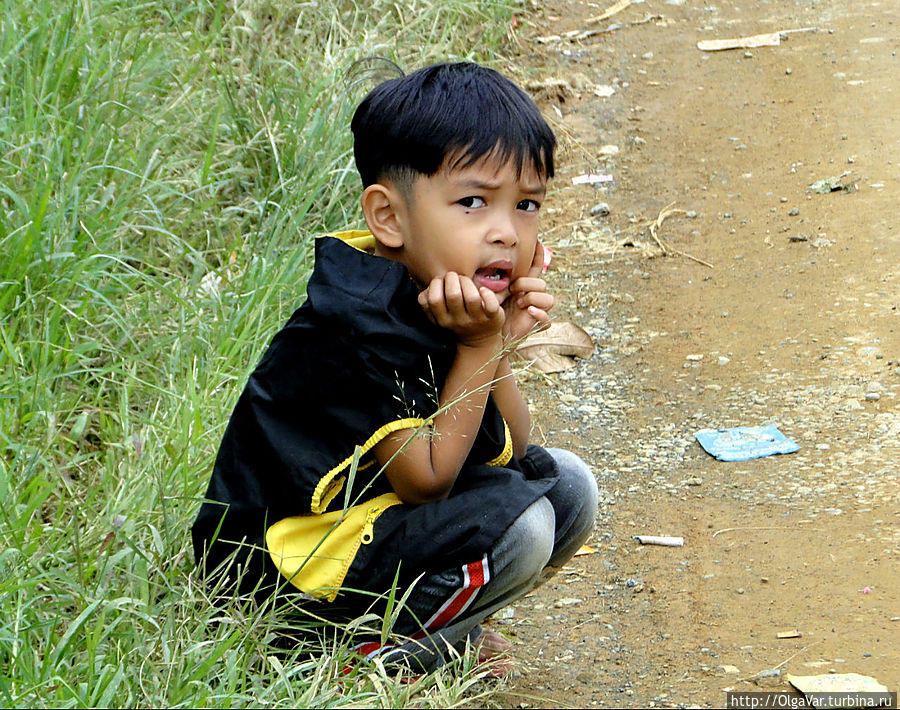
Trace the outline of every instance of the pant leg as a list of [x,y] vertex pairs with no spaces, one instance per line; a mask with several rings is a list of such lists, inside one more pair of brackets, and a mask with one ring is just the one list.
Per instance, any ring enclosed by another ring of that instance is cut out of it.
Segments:
[[425,671],[430,671],[446,662],[447,655],[462,650],[467,642],[473,642],[481,632],[480,622],[496,611],[510,604],[551,576],[579,549],[592,530],[597,508],[597,484],[590,469],[576,454],[560,449],[547,449],[556,462],[560,479],[551,491],[533,504],[519,517],[482,560],[419,580],[395,626],[395,631],[415,640],[390,649],[377,649],[386,661],[399,661]]
[[561,449],[546,449],[556,462],[560,478],[556,486],[545,495],[554,508],[556,522],[553,552],[548,567],[557,569],[567,562],[584,543],[591,533],[596,518],[598,501],[598,487],[592,471],[582,459],[572,452]]
[[378,649],[377,653],[387,662],[403,663],[419,671],[431,671],[443,664],[480,634],[479,622],[526,593],[533,588],[551,556],[555,522],[553,507],[543,496],[523,512],[483,558],[459,568],[424,577],[418,581],[394,627],[395,633],[413,640],[395,647]]

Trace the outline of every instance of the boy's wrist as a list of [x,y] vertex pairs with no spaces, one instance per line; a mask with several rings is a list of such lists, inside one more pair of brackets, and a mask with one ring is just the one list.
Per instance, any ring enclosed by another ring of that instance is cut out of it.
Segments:
[[495,353],[500,353],[503,351],[504,339],[500,333],[497,333],[476,338],[458,339],[458,346],[470,350],[489,350]]

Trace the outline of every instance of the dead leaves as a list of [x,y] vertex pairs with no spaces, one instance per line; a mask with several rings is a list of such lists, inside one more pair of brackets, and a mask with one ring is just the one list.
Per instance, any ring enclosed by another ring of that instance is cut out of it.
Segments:
[[565,370],[576,365],[574,357],[589,358],[594,351],[594,344],[589,334],[578,326],[570,322],[553,322],[548,328],[533,335],[516,348],[518,358],[532,361],[534,367],[543,372],[550,373]]

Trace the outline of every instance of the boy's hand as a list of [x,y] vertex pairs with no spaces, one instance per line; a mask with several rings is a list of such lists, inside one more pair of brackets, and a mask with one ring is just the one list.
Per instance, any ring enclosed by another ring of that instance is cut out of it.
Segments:
[[420,293],[418,299],[420,305],[432,321],[438,325],[454,332],[461,344],[471,347],[481,347],[487,345],[500,334],[504,324],[505,314],[495,294],[486,288],[479,289],[471,279],[449,271],[444,277],[433,279],[427,288]]
[[506,341],[514,343],[523,339],[531,333],[549,326],[550,320],[548,313],[554,303],[554,297],[547,292],[546,282],[541,278],[544,256],[542,245],[537,241],[532,263],[526,275],[515,280],[510,286],[510,296],[504,304],[506,315],[503,331]]

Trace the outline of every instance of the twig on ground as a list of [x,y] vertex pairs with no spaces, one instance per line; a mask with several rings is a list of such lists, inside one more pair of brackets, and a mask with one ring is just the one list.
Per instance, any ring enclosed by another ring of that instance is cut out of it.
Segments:
[[585,24],[591,24],[605,20],[623,10],[627,8],[635,0],[620,0],[607,8],[604,12],[597,16],[588,19]]
[[659,238],[657,232],[666,218],[676,214],[684,214],[685,210],[673,209],[674,201],[660,211],[655,221],[649,224],[650,233],[664,254],[674,253],[697,262],[710,268],[714,268],[714,265],[687,253],[673,248],[669,246]]
[[[799,655],[803,653],[816,644],[820,643],[825,639],[820,639],[815,641],[800,649],[777,665],[770,670],[776,670],[782,667]],[[752,682],[758,674],[742,678],[739,679],[740,682]]]
[[721,533],[743,530],[793,530],[797,529],[792,527],[776,526],[775,527],[769,526],[751,526],[747,527],[736,527],[721,529],[712,534],[712,538],[714,538]]

